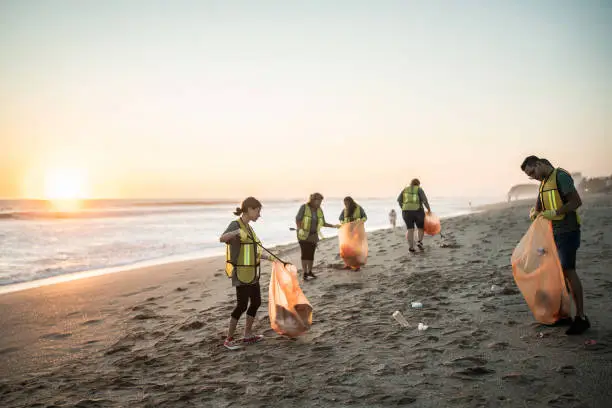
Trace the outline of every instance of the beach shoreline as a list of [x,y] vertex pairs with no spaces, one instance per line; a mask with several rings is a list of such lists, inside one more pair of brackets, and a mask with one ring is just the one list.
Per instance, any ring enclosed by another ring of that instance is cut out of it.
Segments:
[[[156,406],[316,406],[351,405],[364,407],[413,404],[420,407],[459,406],[565,406],[604,407],[612,396],[607,382],[612,374],[612,306],[608,296],[612,281],[608,266],[612,259],[612,200],[611,196],[584,197],[583,214],[583,243],[578,255],[578,273],[584,284],[586,310],[593,326],[584,336],[567,337],[562,329],[537,324],[514,282],[510,265],[511,252],[529,226],[528,212],[532,200],[443,220],[443,237],[426,237],[424,253],[408,254],[404,227],[368,232],[369,260],[360,272],[343,271],[336,238],[321,240],[315,259],[316,280],[299,283],[314,309],[312,329],[294,341],[272,332],[267,311],[270,262],[262,262],[262,303],[254,328],[266,336],[266,341],[234,353],[222,348],[228,320],[235,303],[235,293],[224,271],[224,258],[220,256],[142,268],[123,273],[109,274],[0,295],[0,321],[4,330],[0,343],[0,398],[6,407],[57,406],[151,407]],[[283,259],[300,266],[298,246],[293,243],[274,248]],[[390,316],[398,309],[412,326],[403,329]],[[425,331],[417,331],[418,322],[430,327]],[[411,308],[412,301],[422,302],[423,308]],[[244,317],[237,328],[243,330]]]
[[[195,261],[224,256],[223,244],[219,243],[219,250],[201,251],[140,261],[126,264],[73,272],[58,275],[40,279],[9,284],[4,285],[0,285],[0,296],[7,294],[36,288],[44,286],[52,285],[109,274],[120,273],[128,273],[143,268],[169,266],[175,263],[190,261]],[[269,249],[273,251],[277,251],[289,246],[294,246],[294,249],[298,248],[297,240],[273,245]],[[473,213],[486,210],[486,206],[481,206],[484,208],[479,210],[480,207],[463,213],[439,218],[443,220],[464,216]],[[367,230],[368,233],[378,231],[391,229],[390,225],[389,227],[377,228],[371,230]],[[398,228],[405,228],[400,216]],[[335,235],[324,239],[336,239]]]

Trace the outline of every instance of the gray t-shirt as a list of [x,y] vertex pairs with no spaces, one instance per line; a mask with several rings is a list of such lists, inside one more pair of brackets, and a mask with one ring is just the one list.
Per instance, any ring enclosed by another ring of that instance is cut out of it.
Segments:
[[[426,207],[430,207],[425,193],[423,189],[419,187],[418,193],[420,201],[420,206],[418,210],[416,211],[418,211],[422,210],[424,205],[426,205]],[[400,207],[401,208],[403,204],[403,194],[404,190],[402,190],[399,195],[397,199],[398,202]]]
[[[236,240],[230,240],[230,259],[232,264],[237,264],[240,253],[240,243]],[[235,231],[240,229],[239,221],[232,221],[225,230],[223,234]],[[232,286],[239,286],[250,285],[239,281],[236,274],[232,272]],[[258,277],[255,282],[251,283],[251,285],[258,283],[259,279]],[[260,249],[256,249],[257,252]]]
[[[313,242],[318,242],[319,238],[317,233],[318,217],[317,210],[313,210],[311,207],[311,213],[312,217],[310,226],[309,237],[304,241]],[[307,204],[302,204],[296,216],[296,221],[298,222],[302,221],[305,212],[305,208]]]

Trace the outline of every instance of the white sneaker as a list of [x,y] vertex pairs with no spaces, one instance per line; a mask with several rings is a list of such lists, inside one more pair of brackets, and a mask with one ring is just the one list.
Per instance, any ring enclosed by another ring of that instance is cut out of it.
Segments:
[[224,347],[230,350],[237,350],[243,347],[241,346],[243,345],[238,344],[233,338],[229,337],[224,341]]

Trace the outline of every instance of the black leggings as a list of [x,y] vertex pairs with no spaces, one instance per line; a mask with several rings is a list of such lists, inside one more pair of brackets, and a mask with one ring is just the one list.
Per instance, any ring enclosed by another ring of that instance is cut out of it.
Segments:
[[422,208],[414,211],[408,210],[410,211],[402,211],[402,216],[405,223],[406,223],[407,229],[414,229],[414,225],[416,224],[417,229],[424,229],[425,212]]
[[[247,312],[247,316],[255,317],[257,311],[261,304],[261,292],[259,282],[255,283],[257,284],[249,285],[236,286],[237,304],[231,315],[234,319],[238,320],[245,311]],[[250,307],[249,304],[249,299],[250,301]]]
[[316,243],[307,241],[299,241],[299,243],[301,250],[301,260],[309,261],[313,261],[314,259],[314,255],[317,245]]

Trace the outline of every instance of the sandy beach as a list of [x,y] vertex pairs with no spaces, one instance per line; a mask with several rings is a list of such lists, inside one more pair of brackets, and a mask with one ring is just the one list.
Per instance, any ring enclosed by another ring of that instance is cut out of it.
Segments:
[[[235,302],[235,292],[224,273],[224,258],[213,258],[163,265],[42,287],[0,296],[0,407],[329,407],[333,406],[496,407],[609,407],[612,400],[612,270],[612,196],[587,196],[580,211],[583,219],[582,246],[578,253],[578,273],[584,285],[586,311],[593,327],[583,335],[567,337],[562,329],[537,324],[513,281],[510,259],[512,251],[529,226],[528,210],[533,200],[487,207],[475,214],[442,220],[443,237],[426,237],[424,253],[409,254],[402,227],[369,233],[369,263],[358,272],[341,270],[337,238],[321,241],[314,264],[318,279],[301,285],[315,311],[310,332],[294,340],[279,336],[270,328],[267,311],[270,264],[264,261],[262,272],[263,301],[256,324],[257,332],[266,335],[265,341],[234,352],[221,347],[229,317]],[[280,255],[300,267],[297,243],[276,248]],[[403,329],[391,316],[398,309],[412,326]],[[416,330],[419,322],[430,326],[425,332]],[[420,309],[410,307],[414,301],[424,304]]]

